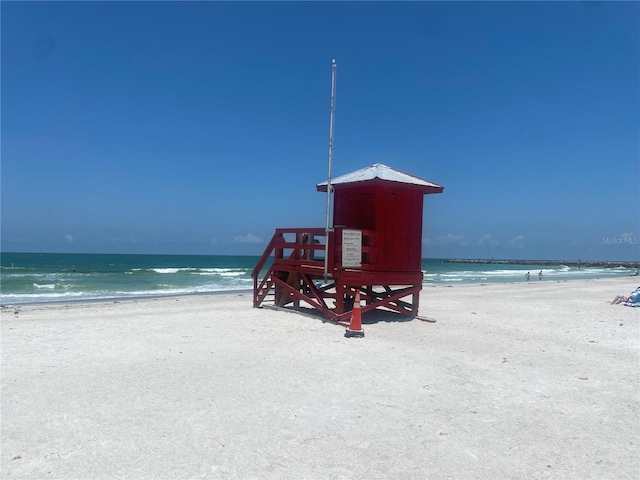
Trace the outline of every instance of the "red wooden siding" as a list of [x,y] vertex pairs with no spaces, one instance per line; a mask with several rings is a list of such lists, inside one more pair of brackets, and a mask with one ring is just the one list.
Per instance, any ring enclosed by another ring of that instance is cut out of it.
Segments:
[[372,268],[378,271],[421,271],[423,192],[419,189],[401,183],[377,180],[358,184],[336,185],[334,204],[334,226],[357,229],[375,230],[379,235],[376,240],[379,250],[376,258],[372,259],[373,263]]

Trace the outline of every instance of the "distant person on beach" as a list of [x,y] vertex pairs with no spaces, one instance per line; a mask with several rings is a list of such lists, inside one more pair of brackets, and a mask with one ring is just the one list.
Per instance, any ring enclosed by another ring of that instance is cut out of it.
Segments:
[[530,272],[527,272],[525,276],[527,282],[528,281],[530,280]]
[[632,304],[636,303],[640,303],[640,286],[632,292],[627,296],[622,295],[618,295],[609,303],[613,304],[628,303]]
[[542,280],[542,275],[543,277],[542,269],[540,272],[539,270],[538,277],[539,275],[539,280]]

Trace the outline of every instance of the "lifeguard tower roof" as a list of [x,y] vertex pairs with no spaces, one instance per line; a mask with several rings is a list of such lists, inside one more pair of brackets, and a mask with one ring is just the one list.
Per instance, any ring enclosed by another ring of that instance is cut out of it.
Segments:
[[[381,180],[411,185],[419,186],[426,193],[441,193],[444,187],[434,183],[406,173],[380,163],[376,163],[368,167],[335,178],[331,180],[332,186],[343,184],[362,182],[379,179]],[[327,181],[317,184],[317,191],[327,191]]]

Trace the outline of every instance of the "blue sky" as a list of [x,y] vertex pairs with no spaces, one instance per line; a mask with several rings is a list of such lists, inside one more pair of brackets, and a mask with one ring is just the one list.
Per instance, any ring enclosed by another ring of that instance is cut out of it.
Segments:
[[261,254],[276,227],[324,227],[326,198],[314,186],[326,179],[332,57],[338,64],[333,175],[345,174],[378,162],[446,186],[443,194],[425,196],[423,257],[634,260],[640,259],[640,3],[634,2],[325,2],[103,2],[1,2],[1,123],[2,251],[35,252]]

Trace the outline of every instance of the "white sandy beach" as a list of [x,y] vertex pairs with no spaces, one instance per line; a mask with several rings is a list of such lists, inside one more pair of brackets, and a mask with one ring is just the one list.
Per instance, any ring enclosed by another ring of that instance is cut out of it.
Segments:
[[364,321],[365,338],[344,338],[344,328],[294,313],[252,308],[251,295],[199,296],[103,303],[29,306],[2,309],[1,478],[116,479],[384,479],[639,479],[640,470],[640,309],[607,303],[617,294],[627,294],[640,283],[637,277],[616,279],[424,288],[419,313],[437,321]]

